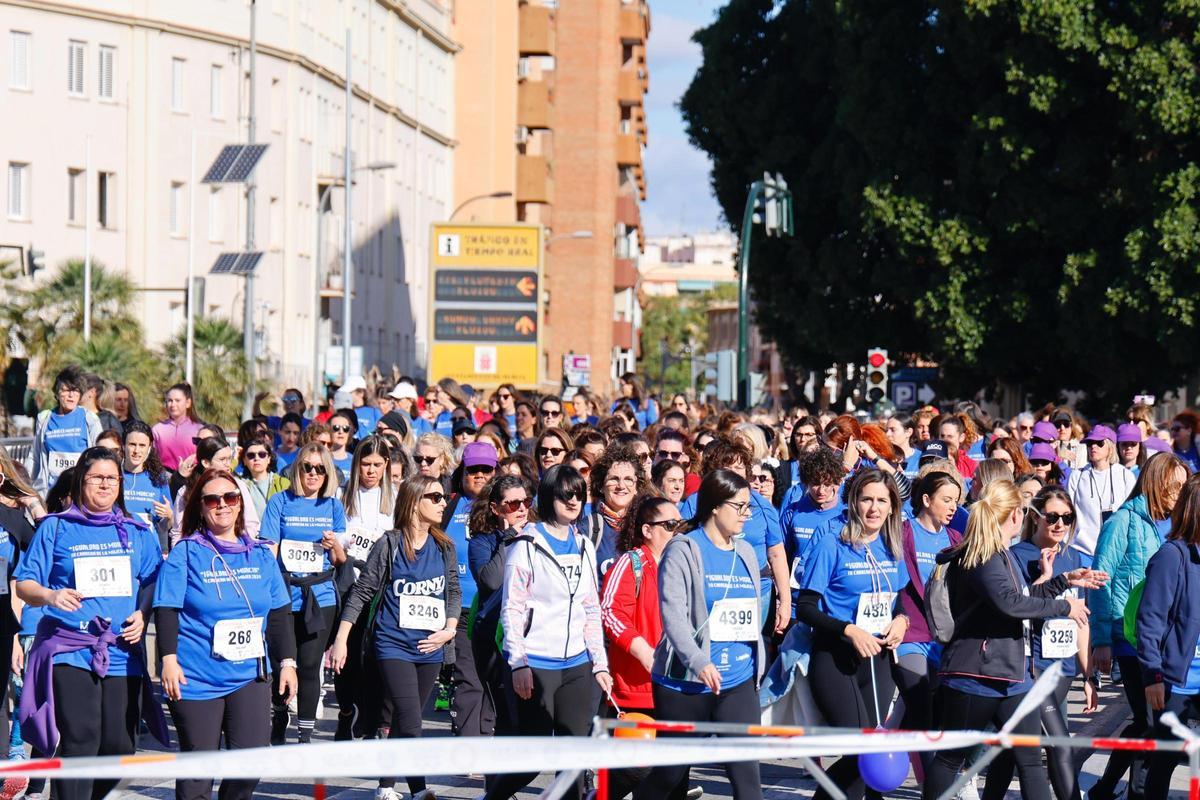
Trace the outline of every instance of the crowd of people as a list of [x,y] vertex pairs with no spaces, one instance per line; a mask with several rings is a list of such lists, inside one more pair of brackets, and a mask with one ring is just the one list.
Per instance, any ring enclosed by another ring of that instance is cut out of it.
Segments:
[[[0,688],[0,711],[12,693],[9,758],[133,754],[143,728],[167,744],[170,730],[150,676],[158,675],[181,751],[311,743],[330,674],[338,713],[334,740],[420,737],[430,703],[446,703],[455,736],[588,735],[593,717],[640,713],[667,720],[756,723],[775,698],[759,690],[769,666],[797,665],[785,691],[810,690],[813,721],[843,728],[974,729],[1003,726],[1043,670],[1063,666],[1055,693],[1014,730],[1069,735],[1066,694],[1079,685],[1091,713],[1101,681],[1120,683],[1132,713],[1122,735],[1170,737],[1161,715],[1200,719],[1200,416],[1185,410],[1160,427],[1153,408],[1135,404],[1120,420],[1087,420],[1067,407],[1053,405],[999,421],[971,402],[878,418],[794,408],[782,414],[742,414],[699,405],[683,395],[654,399],[630,373],[611,403],[582,390],[570,397],[526,394],[507,383],[486,394],[450,379],[375,387],[352,375],[324,408],[309,411],[302,391],[287,389],[276,413],[257,413],[232,432],[199,419],[190,385],[171,386],[153,420],[143,419],[129,388],[70,367],[54,377],[52,406],[38,414],[31,454],[21,463],[0,448],[0,543],[12,613],[0,615],[0,656],[12,671]],[[983,797],[1002,797],[1015,771],[1028,800],[1081,800],[1078,763],[1067,749],[1015,748],[988,765]],[[1166,798],[1175,757],[1115,752],[1088,798],[1112,800],[1124,779],[1130,798]],[[615,771],[610,798],[694,798],[701,794],[683,765]],[[977,754],[951,749],[911,758],[924,798],[939,798]],[[378,777],[377,798],[432,797],[421,763]],[[824,766],[849,800],[881,796],[862,776],[858,758],[845,756]],[[757,763],[724,765],[735,798],[763,797]],[[58,798],[100,798],[114,787],[111,781],[63,780],[48,788]],[[511,798],[537,775],[486,775],[483,798]],[[210,798],[212,780],[178,780],[177,798]],[[257,781],[221,781],[220,798],[250,798]],[[0,795],[39,797],[48,787],[13,779]],[[568,796],[583,797],[590,789],[585,775]]]

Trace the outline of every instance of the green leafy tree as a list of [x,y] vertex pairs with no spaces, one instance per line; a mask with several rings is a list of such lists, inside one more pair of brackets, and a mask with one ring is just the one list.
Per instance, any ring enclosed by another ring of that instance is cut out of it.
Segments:
[[[227,319],[216,317],[197,317],[194,322],[194,344],[193,387],[197,414],[203,419],[223,426],[228,430],[235,429],[240,421],[247,376],[245,356],[242,347],[242,332]],[[163,352],[169,384],[181,380],[185,374],[186,358],[186,330],[182,330],[167,343]]]
[[[707,339],[707,325],[706,310],[714,303],[736,300],[736,284],[722,284],[707,292],[691,296],[658,296],[649,298],[642,308],[641,349],[638,371],[651,387],[665,396],[691,388],[691,366],[684,350],[688,345],[695,349],[698,373],[702,373],[704,349]],[[662,354],[664,349],[668,355],[664,372]]]
[[738,225],[748,183],[767,169],[782,171],[795,195],[796,237],[755,243],[751,274],[761,324],[791,362],[815,367],[860,359],[866,348],[879,344],[897,353],[934,358],[944,366],[950,392],[1005,380],[1042,399],[1065,389],[1086,389],[1097,409],[1125,405],[1134,390],[1162,391],[1181,383],[1196,370],[1192,349],[1200,304],[1200,74],[1200,7],[1190,3],[997,0],[918,2],[911,0],[731,0],[712,25],[696,34],[705,59],[681,103],[692,140],[713,159],[712,185],[731,224]]
[[47,361],[43,373],[47,384],[60,369],[70,364],[75,364],[110,381],[128,385],[143,409],[147,409],[152,416],[165,381],[162,359],[144,344],[139,326],[133,324],[118,331],[106,330],[93,334],[90,340],[85,342],[81,335],[71,335],[67,346],[53,348],[53,361]]

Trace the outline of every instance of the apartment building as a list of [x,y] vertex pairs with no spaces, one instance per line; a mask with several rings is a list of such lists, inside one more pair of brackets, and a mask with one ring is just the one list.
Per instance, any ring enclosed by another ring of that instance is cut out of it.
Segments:
[[[0,0],[0,93],[7,123],[0,127],[0,159],[6,184],[0,216],[0,257],[19,257],[30,248],[44,251],[49,273],[63,260],[83,257],[86,226],[90,226],[93,258],[129,276],[141,289],[137,309],[152,345],[174,336],[185,324],[188,258],[203,281],[201,313],[223,315],[242,325],[242,279],[208,273],[220,253],[244,249],[247,217],[244,186],[203,184],[199,180],[223,144],[245,142],[250,108],[249,45],[252,0],[54,0]],[[354,168],[352,237],[354,276],[352,344],[363,348],[363,363],[422,373],[426,357],[429,223],[449,216],[454,184],[455,66],[449,0],[258,0],[254,5],[257,46],[255,78],[257,141],[270,145],[254,174],[256,247],[265,253],[255,279],[255,324],[265,378],[306,388],[314,382],[314,356],[342,343],[343,159],[348,146]],[[345,140],[346,29],[352,32],[352,134]],[[84,174],[89,149],[92,173]]]
[[648,87],[646,49],[651,20],[646,0],[590,0],[584,3],[537,0],[457,0],[451,35],[463,47],[456,60],[456,134],[454,198],[458,221],[539,223],[547,228],[544,279],[543,377],[546,389],[561,384],[563,355],[572,353],[592,356],[591,386],[603,393],[611,392],[618,374],[635,369],[640,318],[636,262],[641,249],[640,203],[647,196],[642,156],[647,137],[644,97]]

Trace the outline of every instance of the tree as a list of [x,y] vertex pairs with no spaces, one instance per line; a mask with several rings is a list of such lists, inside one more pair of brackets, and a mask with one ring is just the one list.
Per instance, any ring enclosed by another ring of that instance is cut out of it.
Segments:
[[46,362],[43,372],[43,383],[48,383],[61,368],[73,364],[102,377],[107,381],[123,383],[129,387],[144,409],[152,409],[156,407],[165,382],[162,359],[144,344],[140,327],[135,324],[120,331],[106,330],[93,334],[90,341],[85,342],[80,334],[72,334],[66,347],[55,347],[53,360]]
[[782,171],[795,193],[796,237],[755,243],[751,280],[762,326],[791,362],[813,366],[858,359],[873,345],[941,362],[951,391],[1006,380],[1044,398],[1064,389],[1086,389],[1097,409],[1124,405],[1135,390],[1165,391],[1196,370],[1192,349],[1200,304],[1200,143],[1199,10],[1193,4],[1148,2],[1095,3],[1090,0],[935,2],[908,0],[731,0],[712,25],[696,34],[705,59],[681,103],[691,139],[713,158],[712,184],[729,222],[738,225],[748,183],[767,169]]
[[[242,332],[227,319],[216,317],[197,317],[194,321],[194,342],[193,387],[196,412],[202,419],[221,425],[228,430],[236,428],[240,420],[247,377],[246,361],[242,345]],[[168,382],[182,381],[185,372],[186,350],[186,330],[182,330],[164,346]]]
[[[707,310],[713,303],[736,301],[736,285],[727,284],[695,296],[658,296],[649,298],[642,308],[641,349],[638,371],[647,382],[648,386],[660,391],[663,396],[695,389],[691,384],[691,366],[683,348],[690,346],[695,348],[697,358],[702,362],[707,336]],[[668,355],[667,367],[664,373],[662,355],[664,347]],[[702,372],[704,366],[698,365],[698,370]]]

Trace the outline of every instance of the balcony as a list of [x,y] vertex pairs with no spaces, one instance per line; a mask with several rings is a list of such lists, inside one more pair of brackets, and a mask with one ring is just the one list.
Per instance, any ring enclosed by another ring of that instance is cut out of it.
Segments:
[[644,84],[643,74],[644,70],[632,67],[623,67],[618,74],[618,83],[617,90],[620,106],[639,106],[643,104]]
[[613,320],[613,346],[625,350],[629,350],[633,349],[634,342],[633,331],[633,325],[631,321]]
[[543,81],[523,81],[518,86],[518,102],[517,106],[518,124],[529,129],[547,129],[551,128],[550,119],[550,111],[551,107],[549,85]]
[[527,155],[519,155],[517,159],[517,172],[516,203],[551,203],[553,199],[553,180],[550,173],[549,161],[545,156]]
[[637,280],[637,271],[634,259],[624,258],[616,258],[614,264],[614,291],[619,291],[635,287]]
[[552,9],[544,6],[525,3],[519,6],[519,54],[523,56],[548,56],[555,54],[555,30]]
[[640,210],[637,199],[630,194],[618,194],[616,202],[616,221],[625,225],[627,229],[640,228]]
[[617,138],[617,160],[618,166],[638,166],[641,162],[641,151],[640,144],[636,135],[632,133],[620,133]]
[[641,4],[629,3],[621,5],[619,24],[619,34],[622,44],[639,44],[645,42],[648,36],[649,18]]

